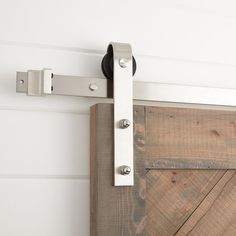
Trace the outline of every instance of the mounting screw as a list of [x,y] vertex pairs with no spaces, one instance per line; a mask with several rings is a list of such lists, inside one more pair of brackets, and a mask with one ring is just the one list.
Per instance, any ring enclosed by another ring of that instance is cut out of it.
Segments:
[[125,175],[129,175],[131,171],[131,168],[128,166],[121,166],[120,169],[120,174]]
[[98,88],[97,84],[93,83],[92,82],[89,86],[89,89],[92,91],[96,91]]
[[127,67],[127,64],[128,60],[124,58],[121,58],[119,61],[119,63],[120,67],[125,68]]
[[120,121],[120,128],[124,128],[122,129],[128,128],[131,124],[131,122],[127,119],[123,119],[121,120]]

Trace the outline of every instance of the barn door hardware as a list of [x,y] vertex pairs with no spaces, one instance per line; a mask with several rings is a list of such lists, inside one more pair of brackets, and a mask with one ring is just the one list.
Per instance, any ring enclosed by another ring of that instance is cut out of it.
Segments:
[[131,46],[128,44],[111,42],[107,48],[107,52],[102,61],[102,70],[106,78],[107,79],[75,76],[66,76],[53,74],[51,69],[35,70],[30,70],[27,72],[17,72],[16,87],[16,91],[25,93],[31,96],[58,95],[85,96],[85,97],[112,98],[114,99],[114,186],[132,186],[134,182],[133,145],[133,76],[136,70],[136,62],[132,54]]

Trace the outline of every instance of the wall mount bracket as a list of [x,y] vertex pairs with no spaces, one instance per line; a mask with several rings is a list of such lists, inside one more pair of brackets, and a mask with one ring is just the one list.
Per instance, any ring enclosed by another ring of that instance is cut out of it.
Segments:
[[130,44],[110,42],[106,53],[111,53],[112,64],[111,68],[113,72],[113,82],[109,79],[58,75],[53,74],[51,69],[35,70],[29,70],[26,72],[17,72],[16,85],[16,91],[24,93],[31,96],[58,95],[65,95],[104,98],[114,98],[114,186],[132,186],[134,182],[133,146],[133,60],[135,63],[135,70],[136,68],[136,63],[132,55],[132,50]]

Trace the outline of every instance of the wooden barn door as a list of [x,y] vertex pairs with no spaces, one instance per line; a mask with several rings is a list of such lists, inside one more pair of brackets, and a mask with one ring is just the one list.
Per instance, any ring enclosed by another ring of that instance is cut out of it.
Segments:
[[150,236],[189,235],[201,236],[236,235],[236,177],[235,173],[236,163],[236,112],[232,111],[182,108],[139,106],[134,106],[134,150],[135,172],[135,185],[131,187],[113,187],[113,106],[109,104],[98,104],[91,108],[91,236],[123,236],[146,235]]

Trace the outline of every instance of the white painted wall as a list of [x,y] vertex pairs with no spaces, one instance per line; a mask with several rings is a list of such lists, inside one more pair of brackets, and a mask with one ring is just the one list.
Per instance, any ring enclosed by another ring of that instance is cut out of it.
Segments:
[[149,1],[139,0],[118,1],[112,0],[88,1],[76,0],[0,0],[0,235],[7,236],[89,236],[89,106],[99,101],[92,99],[52,96],[37,98],[15,93],[15,72],[31,69],[53,68],[54,73],[59,74],[95,76],[102,76],[100,63],[109,41],[130,42],[139,66],[135,80],[156,82],[160,83],[160,100],[209,103],[227,105],[236,105],[236,2],[232,0],[153,0]]

